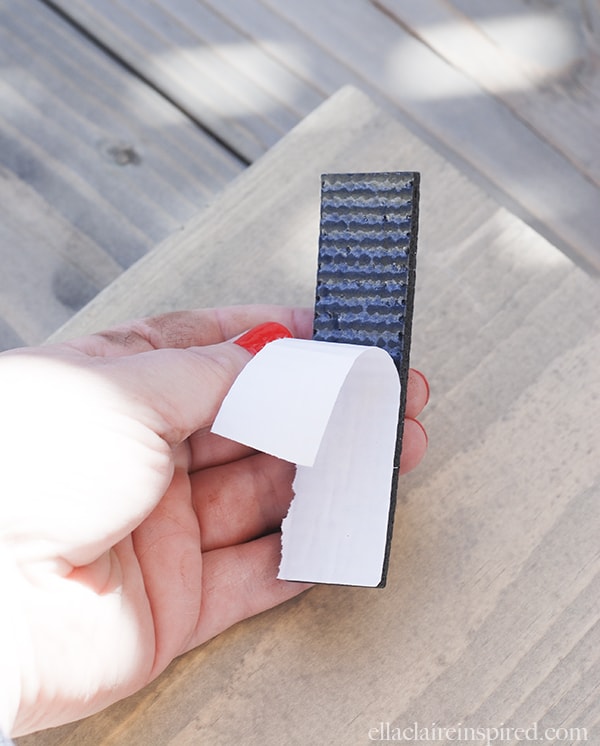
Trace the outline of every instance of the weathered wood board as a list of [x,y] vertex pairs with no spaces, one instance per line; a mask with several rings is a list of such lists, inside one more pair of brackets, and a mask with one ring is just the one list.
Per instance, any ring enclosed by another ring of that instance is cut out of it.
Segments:
[[195,119],[202,122],[246,159],[255,160],[323,99],[309,85],[291,71],[285,63],[276,60],[247,38],[246,34],[222,19],[202,2],[133,0],[124,3],[102,0],[87,0],[83,3],[58,0],[52,3],[84,27],[90,33]]
[[600,70],[596,59],[600,47],[600,7],[596,2],[573,3],[568,0],[550,3],[545,0],[492,0],[483,4],[475,0],[421,0],[417,3],[406,0],[373,0],[376,6],[386,10],[418,39],[477,84],[488,94],[502,101],[536,133],[570,161],[593,183],[600,186],[600,148],[595,146],[600,118]]
[[[348,83],[358,85],[403,117],[410,127],[492,193],[497,200],[521,216],[556,245],[588,266],[600,269],[597,209],[600,199],[597,147],[598,96],[589,93],[598,88],[597,54],[582,35],[578,63],[567,77],[563,70],[534,81],[516,66],[498,68],[489,43],[470,49],[464,42],[453,55],[432,40],[437,24],[451,14],[456,24],[456,39],[463,30],[469,41],[482,35],[472,27],[468,8],[463,15],[437,0],[416,3],[391,0],[303,0],[202,0],[196,3],[179,0],[53,0],[55,4],[141,74],[250,161],[255,159],[322,99]],[[497,89],[503,75],[528,87],[514,93]],[[501,18],[524,6],[523,0],[511,0]],[[434,22],[431,27],[421,22],[424,17]],[[475,4],[465,2],[473,16]],[[538,36],[548,30],[541,24]]]
[[5,328],[0,327],[0,349],[27,344],[40,343],[121,273],[123,267],[92,240],[78,230],[46,202],[40,194],[12,173],[0,165],[0,260],[3,270],[0,276],[0,316]]
[[0,203],[2,278],[0,285],[0,349],[19,343],[37,343],[45,338],[120,272],[184,222],[246,166],[190,121],[187,116],[104,53],[39,0],[0,0],[0,163],[2,199]]
[[430,436],[430,452],[418,470],[401,481],[388,587],[382,592],[319,586],[291,603],[236,626],[198,650],[177,660],[162,677],[141,693],[85,721],[20,739],[19,746],[176,745],[369,744],[369,730],[389,722],[391,727],[428,726],[521,727],[586,729],[588,743],[600,742],[600,554],[600,464],[596,455],[599,436],[600,295],[597,284],[530,228],[494,202],[412,134],[353,89],[342,90],[222,192],[219,199],[113,283],[54,337],[79,335],[129,317],[182,307],[253,301],[312,303],[316,265],[320,172],[416,169],[422,171],[420,241],[411,362],[429,375],[433,396],[423,418]]

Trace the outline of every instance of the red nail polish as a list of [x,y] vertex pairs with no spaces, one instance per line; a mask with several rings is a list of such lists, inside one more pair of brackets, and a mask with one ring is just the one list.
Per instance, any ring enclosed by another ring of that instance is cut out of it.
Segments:
[[425,406],[426,406],[430,398],[430,386],[428,381],[425,375],[420,371],[416,369],[414,369],[417,374],[422,378],[426,386],[426,399],[424,407]]
[[423,424],[418,420],[416,418],[414,421],[418,424],[423,432],[424,435],[426,440],[426,447],[428,447],[429,441],[429,439],[427,431]]
[[234,342],[252,354],[257,354],[267,343],[283,338],[289,338],[293,337],[292,333],[284,326],[276,322],[267,322],[250,329]]
[[417,419],[413,418],[406,418],[405,421],[406,422],[410,421],[418,425],[421,430],[422,431],[426,441],[426,447],[428,447],[429,441],[429,439],[427,431],[423,424]]

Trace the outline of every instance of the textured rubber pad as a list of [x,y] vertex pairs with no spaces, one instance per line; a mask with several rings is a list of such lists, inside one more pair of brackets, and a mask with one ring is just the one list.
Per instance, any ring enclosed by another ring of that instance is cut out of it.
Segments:
[[406,397],[415,279],[418,222],[419,176],[418,172],[385,172],[356,174],[326,174],[321,177],[321,212],[318,267],[313,338],[321,341],[378,346],[384,348],[394,359],[402,386],[390,512],[387,547],[381,586],[385,585],[394,516]]

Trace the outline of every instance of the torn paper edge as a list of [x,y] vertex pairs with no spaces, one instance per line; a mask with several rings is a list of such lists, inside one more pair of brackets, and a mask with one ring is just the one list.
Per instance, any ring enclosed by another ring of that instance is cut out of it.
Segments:
[[269,344],[247,364],[225,399],[211,430],[216,433],[297,464],[293,501],[282,526],[282,558],[278,577],[289,580],[375,587],[381,582],[386,551],[400,395],[400,381],[391,356],[379,348],[283,338]]

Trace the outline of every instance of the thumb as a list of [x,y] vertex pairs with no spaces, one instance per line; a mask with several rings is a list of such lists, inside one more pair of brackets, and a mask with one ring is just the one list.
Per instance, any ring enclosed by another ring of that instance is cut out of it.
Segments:
[[267,322],[251,329],[239,337],[219,344],[183,349],[160,349],[112,359],[111,364],[134,404],[139,410],[137,416],[173,448],[195,432],[211,426],[224,398],[238,375],[250,359],[269,342],[293,335],[286,327],[276,322]]

